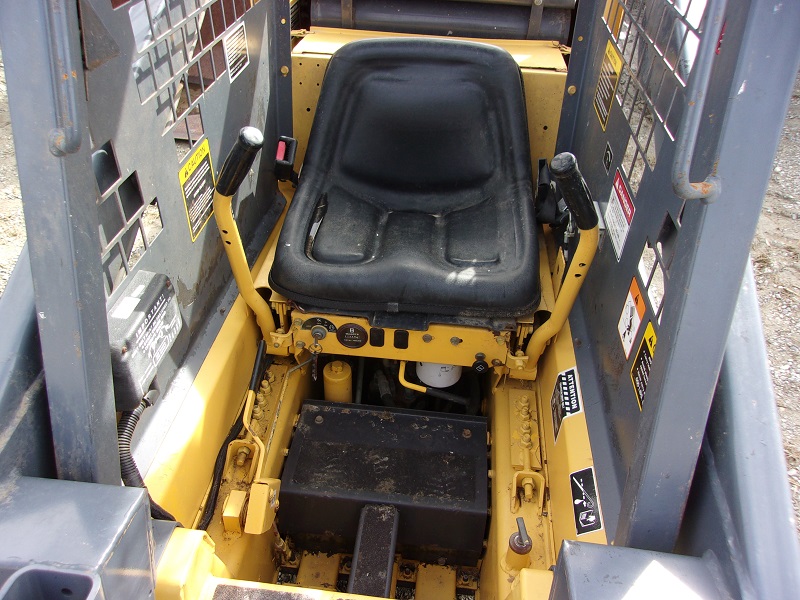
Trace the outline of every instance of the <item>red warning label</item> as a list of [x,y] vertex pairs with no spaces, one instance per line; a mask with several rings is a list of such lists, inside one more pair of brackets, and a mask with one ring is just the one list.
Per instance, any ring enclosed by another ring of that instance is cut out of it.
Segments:
[[615,175],[611,193],[604,217],[608,233],[612,241],[617,259],[619,262],[635,212],[635,208],[631,196],[618,168]]

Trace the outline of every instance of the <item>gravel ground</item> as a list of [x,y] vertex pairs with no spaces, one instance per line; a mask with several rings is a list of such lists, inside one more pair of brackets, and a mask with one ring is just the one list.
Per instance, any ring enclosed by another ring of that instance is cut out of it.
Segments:
[[17,176],[15,153],[11,130],[7,101],[6,83],[1,54],[0,57],[0,294],[4,288],[25,240],[26,235],[22,212],[20,188]]
[[751,248],[754,265],[772,378],[781,424],[788,469],[788,475],[795,512],[796,524],[800,528],[800,400],[797,392],[800,381],[800,250],[797,243],[800,238],[800,76],[795,84],[756,235]]
[[[752,251],[773,382],[780,417],[788,468],[788,475],[797,522],[800,525],[800,403],[797,392],[800,379],[800,251],[797,243],[800,238],[800,76],[796,82],[757,233],[752,246]],[[25,239],[25,232],[7,102],[5,76],[0,55],[0,295],[5,286]]]

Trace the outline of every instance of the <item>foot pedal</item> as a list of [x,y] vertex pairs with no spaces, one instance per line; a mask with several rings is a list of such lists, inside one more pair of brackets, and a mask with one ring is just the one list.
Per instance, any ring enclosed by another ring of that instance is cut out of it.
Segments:
[[399,514],[395,506],[381,505],[365,505],[361,512],[347,592],[367,596],[389,598],[397,540],[399,520]]

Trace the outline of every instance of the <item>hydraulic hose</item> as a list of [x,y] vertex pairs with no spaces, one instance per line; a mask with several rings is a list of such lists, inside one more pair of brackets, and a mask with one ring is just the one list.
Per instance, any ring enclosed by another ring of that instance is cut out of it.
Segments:
[[[146,488],[145,484],[131,453],[131,442],[134,431],[145,409],[152,405],[153,399],[157,391],[151,390],[144,397],[136,408],[132,411],[126,411],[122,413],[117,428],[120,464],[122,480],[125,486],[130,487]],[[148,492],[152,519],[176,521],[175,517],[165,509],[155,502]]]

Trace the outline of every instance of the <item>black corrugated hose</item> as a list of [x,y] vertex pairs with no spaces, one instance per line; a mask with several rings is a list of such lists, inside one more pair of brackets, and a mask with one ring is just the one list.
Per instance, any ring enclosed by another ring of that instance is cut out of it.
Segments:
[[[152,389],[141,401],[138,407],[132,411],[126,411],[122,413],[117,428],[121,474],[122,480],[125,486],[132,487],[146,488],[140,473],[131,453],[131,442],[134,431],[144,410],[152,405],[156,391]],[[148,492],[152,519],[176,521],[175,517],[154,501]]]
[[[207,530],[212,520],[217,501],[227,455],[227,449],[230,443],[237,437],[243,426],[243,419],[246,402],[245,402],[236,420],[230,429],[219,450],[215,461],[211,488],[203,512],[202,517],[197,527],[200,530]],[[248,391],[257,392],[265,371],[272,362],[273,356],[265,354],[266,342],[262,339],[259,343],[253,371]]]

